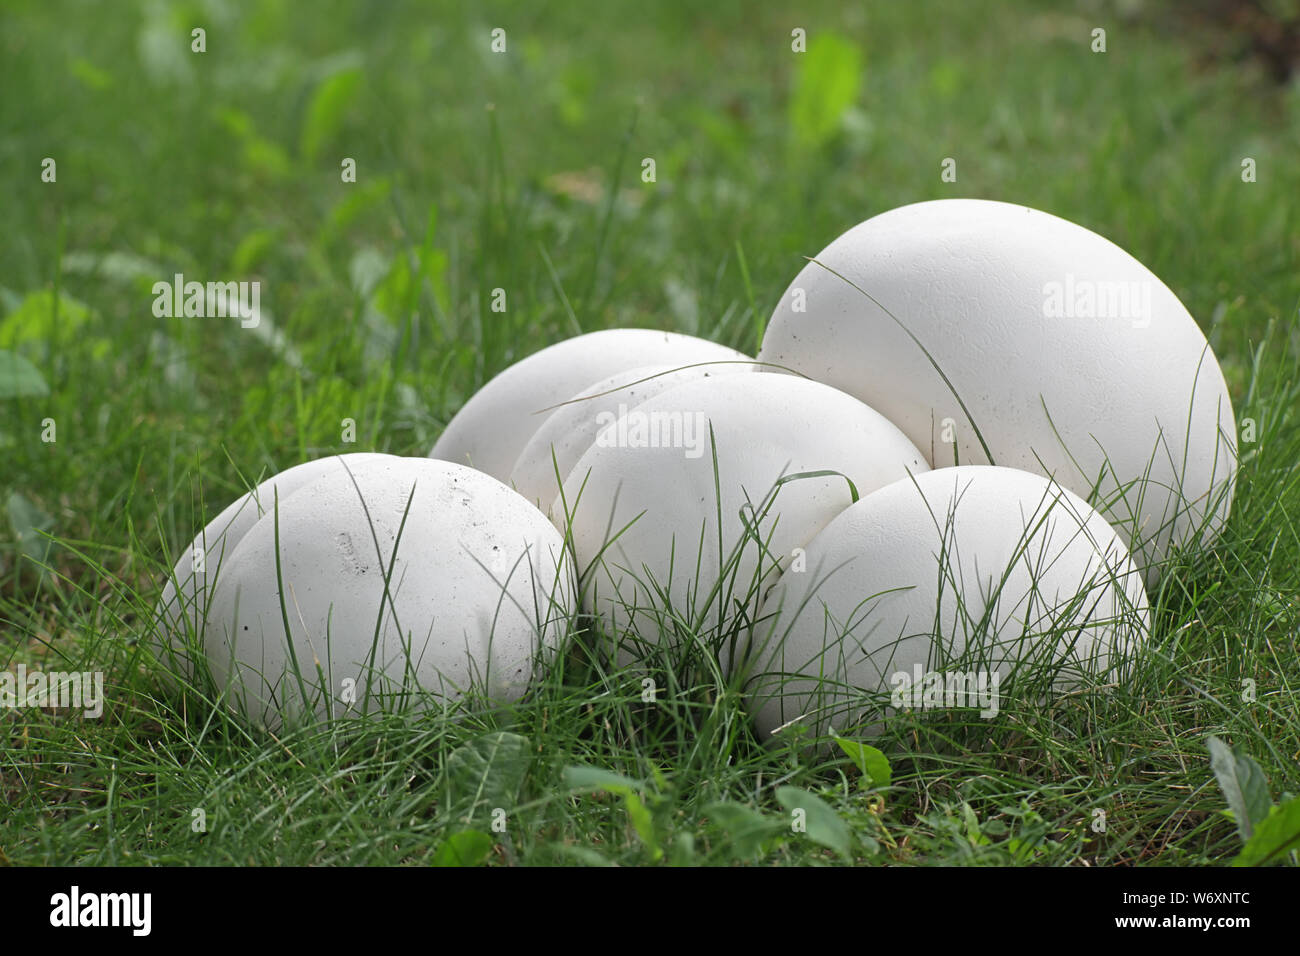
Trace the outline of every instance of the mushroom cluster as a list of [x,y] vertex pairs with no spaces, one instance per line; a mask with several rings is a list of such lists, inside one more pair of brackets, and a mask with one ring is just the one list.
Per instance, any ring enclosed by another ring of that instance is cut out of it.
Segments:
[[579,612],[617,667],[652,667],[683,651],[703,651],[718,673],[739,682],[763,739],[863,725],[921,700],[915,689],[934,675],[979,675],[1040,694],[1126,679],[1149,629],[1148,591],[1176,552],[1212,545],[1228,516],[1236,470],[1235,421],[1225,382],[1205,337],[1175,295],[1136,259],[1096,233],[1042,211],[986,200],[941,200],[900,207],[852,227],[807,264],[780,299],[755,358],[694,337],[635,328],[588,333],[546,348],[499,373],[464,405],[425,460],[351,454],[300,465],[272,478],[217,516],[178,563],[160,604],[168,652],[200,655],[246,713],[270,721],[287,710],[336,713],[363,700],[383,708],[411,697],[456,700],[477,686],[493,701],[515,699]]

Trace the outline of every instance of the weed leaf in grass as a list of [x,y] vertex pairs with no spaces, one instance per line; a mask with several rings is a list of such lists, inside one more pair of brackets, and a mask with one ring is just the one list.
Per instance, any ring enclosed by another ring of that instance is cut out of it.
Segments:
[[637,793],[626,793],[623,799],[629,818],[638,837],[646,847],[650,849],[653,859],[658,861],[663,855],[655,829],[652,814]]
[[23,397],[43,397],[49,394],[48,386],[36,366],[23,357],[12,352],[0,350],[0,400]]
[[793,814],[798,811],[803,811],[803,821],[806,828],[806,836],[811,840],[832,850],[843,858],[850,858],[852,834],[849,828],[830,805],[815,795],[799,788],[785,786],[777,789],[776,794],[777,799],[785,809]]
[[66,341],[90,319],[91,311],[87,305],[62,292],[56,297],[51,290],[41,290],[28,294],[17,307],[0,322],[0,347],[10,348],[29,343],[47,344]]
[[737,803],[719,802],[708,805],[704,811],[706,818],[727,836],[730,842],[732,858],[738,860],[753,860],[762,854],[766,842],[784,829],[784,823],[773,819],[752,808]]
[[495,841],[487,834],[478,830],[468,829],[450,835],[438,848],[433,858],[431,865],[439,867],[474,867],[482,865],[490,855]]
[[594,767],[576,765],[565,768],[564,773],[565,784],[573,791],[603,790],[620,796],[635,792],[643,783],[622,775]]
[[1272,806],[1266,816],[1255,824],[1254,833],[1233,862],[1232,866],[1256,866],[1277,862],[1283,854],[1300,848],[1300,798],[1294,798],[1278,806]]
[[849,738],[841,737],[832,730],[832,735],[840,748],[854,763],[862,773],[862,786],[873,788],[884,788],[890,785],[892,778],[892,772],[889,761],[883,752],[874,747]]
[[338,133],[348,109],[356,97],[362,76],[359,67],[340,71],[322,81],[313,95],[303,124],[300,147],[302,155],[310,162],[314,161],[322,148]]
[[800,57],[793,95],[790,104],[790,120],[796,139],[802,146],[816,148],[834,136],[840,128],[844,115],[856,101],[861,70],[861,56],[856,46],[840,35],[823,31],[809,42],[807,52]]
[[1211,767],[1223,792],[1242,840],[1249,841],[1257,825],[1268,816],[1272,802],[1265,777],[1259,765],[1247,755],[1237,753],[1219,738],[1212,735],[1207,741],[1211,757]]
[[449,804],[456,816],[467,821],[479,814],[490,814],[493,809],[513,807],[528,770],[530,761],[530,742],[528,738],[508,732],[493,732],[480,737],[456,749],[448,758],[445,772]]
[[643,783],[613,772],[586,766],[570,766],[564,770],[564,779],[570,789],[576,791],[589,791],[602,790],[622,797],[623,803],[635,833],[650,852],[654,861],[661,860],[664,854],[651,812],[638,792]]

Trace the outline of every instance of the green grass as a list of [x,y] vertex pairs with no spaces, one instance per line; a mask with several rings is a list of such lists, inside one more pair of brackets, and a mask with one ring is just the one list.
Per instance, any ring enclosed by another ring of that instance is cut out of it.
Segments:
[[[100,721],[30,710],[0,712],[0,863],[429,863],[456,849],[497,862],[834,862],[841,835],[789,786],[816,794],[854,834],[853,859],[926,865],[977,862],[1205,864],[1227,862],[1241,846],[1210,768],[1206,738],[1221,735],[1261,763],[1274,793],[1300,790],[1297,631],[1300,626],[1300,444],[1297,313],[1300,296],[1300,88],[1275,88],[1253,65],[1206,61],[1204,36],[1173,31],[1157,9],[1139,19],[1032,3],[811,4],[799,13],[742,3],[569,5],[365,3],[255,4],[86,5],[16,0],[0,8],[0,210],[0,346],[28,357],[49,385],[49,396],[0,399],[0,486],[10,517],[0,539],[0,660],[51,670],[105,670],[109,703]],[[851,759],[760,748],[735,691],[696,666],[667,671],[654,704],[643,701],[641,679],[606,668],[575,644],[524,705],[457,718],[400,716],[270,738],[234,723],[200,687],[171,691],[146,652],[148,620],[177,550],[253,480],[308,458],[361,449],[422,456],[467,396],[508,363],[576,331],[631,324],[697,333],[754,354],[766,316],[803,262],[851,224],[908,201],[980,196],[1037,206],[1105,234],[1150,266],[1198,317],[1226,373],[1240,423],[1254,421],[1230,524],[1213,552],[1179,558],[1154,594],[1152,654],[1131,687],[1081,706],[1007,706],[992,724],[954,713],[898,723],[874,742],[893,764],[889,787],[864,786]],[[155,319],[150,285],[177,272],[201,280],[260,279],[268,321],[254,331],[231,319]],[[460,830],[492,831],[487,805],[464,790],[475,778],[509,809],[488,850]],[[792,28],[806,28],[815,67],[789,51]],[[789,832],[790,801],[810,807],[808,835]],[[1089,52],[1091,27],[1107,27],[1109,53]],[[207,53],[189,53],[189,30],[207,27]],[[862,71],[842,110],[844,66]],[[488,51],[495,26],[507,29],[507,54]],[[357,183],[340,182],[341,158],[357,159]],[[940,182],[943,158],[957,159],[958,182]],[[1258,182],[1240,181],[1244,156],[1258,161]],[[506,754],[475,777],[475,753]],[[57,160],[57,183],[40,182],[45,156]],[[340,441],[346,418],[356,420],[356,444]],[[641,181],[643,158],[655,159],[656,182]],[[507,312],[491,311],[495,288],[506,290]]]

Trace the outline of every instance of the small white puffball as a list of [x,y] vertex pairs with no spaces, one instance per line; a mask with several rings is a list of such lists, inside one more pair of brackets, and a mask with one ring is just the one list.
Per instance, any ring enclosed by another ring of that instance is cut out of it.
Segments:
[[[1027,693],[1072,689],[1082,681],[1122,680],[1150,629],[1146,593],[1124,543],[1104,519],[1077,496],[1043,477],[992,465],[941,468],[894,483],[867,496],[843,512],[806,546],[806,562],[785,572],[763,603],[746,666],[746,697],[763,741],[782,728],[820,738],[832,727],[847,733],[865,718],[901,707],[928,706],[918,695],[937,686],[946,705],[972,707],[988,718],[1013,673]],[[944,688],[950,685],[971,694],[948,702]]]
[[735,361],[679,366],[669,365],[643,366],[619,372],[587,385],[544,419],[521,453],[512,470],[508,483],[526,498],[542,507],[548,507],[559,494],[560,486],[584,452],[593,444],[599,431],[611,424],[624,412],[673,387],[696,379],[757,370],[755,365]]
[[447,425],[428,456],[471,466],[504,482],[532,434],[543,422],[536,412],[567,400],[585,385],[629,368],[653,364],[687,365],[698,362],[743,360],[749,357],[721,345],[687,335],[644,329],[611,329],[586,334],[557,343],[531,355],[502,371],[476,392]]
[[457,701],[473,687],[495,703],[518,699],[532,676],[535,659],[552,651],[565,631],[576,602],[571,572],[561,536],[540,511],[498,481],[464,466],[422,458],[394,458],[359,464],[351,473],[332,472],[281,500],[278,509],[262,517],[227,558],[227,567],[216,586],[203,638],[212,675],[242,713],[271,727],[309,711],[321,716],[396,708],[410,701],[418,685],[443,707]]
[[[549,509],[556,522],[571,521],[572,541],[583,584],[585,606],[600,616],[611,638],[628,629],[642,642],[719,639],[729,631],[738,605],[753,613],[759,595],[796,551],[853,501],[850,481],[860,495],[927,468],[919,451],[889,422],[863,403],[830,387],[797,376],[740,374],[705,379],[674,387],[632,409],[599,434],[565,481],[563,497]],[[640,653],[625,648],[624,661]]]
[[1153,583],[1172,545],[1210,545],[1228,516],[1236,467],[1236,424],[1225,380],[1204,335],[1175,294],[1138,260],[1105,238],[1067,220],[1023,206],[983,200],[953,199],[909,204],[866,220],[831,242],[791,283],[768,324],[759,357],[845,390],[882,412],[927,455],[932,466],[991,463],[1051,476],[1073,492],[1099,505]]
[[255,523],[273,507],[277,498],[283,500],[300,488],[328,474],[346,474],[346,469],[368,461],[389,459],[394,456],[372,453],[354,453],[317,459],[291,467],[267,479],[229,505],[200,532],[180,555],[165,586],[155,611],[158,626],[154,634],[155,654],[173,664],[178,672],[187,676],[192,673],[191,652],[201,633],[213,586],[221,573],[225,560]]

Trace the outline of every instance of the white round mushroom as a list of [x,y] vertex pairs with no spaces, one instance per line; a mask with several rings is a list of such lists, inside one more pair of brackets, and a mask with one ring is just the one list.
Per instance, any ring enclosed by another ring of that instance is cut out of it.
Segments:
[[228,558],[228,567],[217,584],[205,630],[205,650],[213,676],[243,713],[270,726],[311,711],[320,716],[397,708],[412,699],[417,687],[429,694],[416,702],[450,705],[474,688],[496,703],[518,699],[531,678],[536,657],[556,648],[575,606],[574,588],[562,538],[542,513],[497,480],[461,465],[419,458],[399,458],[357,465],[352,475],[332,473],[296,491],[255,524]]
[[916,203],[875,216],[841,235],[800,272],[783,296],[766,330],[759,358],[803,373],[855,395],[888,417],[927,455],[932,466],[995,463],[1049,476],[1096,505],[1128,543],[1152,582],[1171,546],[1212,542],[1228,515],[1236,464],[1235,420],[1224,378],[1202,332],[1173,292],[1135,258],[1103,237],[1066,220],[1022,206],[982,200],[954,199]]
[[282,501],[298,489],[328,474],[342,474],[364,462],[389,459],[394,456],[374,453],[352,453],[313,460],[289,468],[267,479],[229,505],[200,532],[180,555],[164,588],[155,611],[158,627],[154,634],[155,653],[163,660],[169,660],[178,672],[185,675],[192,673],[192,653],[201,635],[214,584],[220,576],[225,560],[255,523],[273,507],[277,499]]
[[428,456],[468,465],[504,481],[533,433],[545,420],[538,412],[569,399],[586,385],[623,370],[650,364],[690,365],[694,363],[752,359],[732,349],[688,335],[644,329],[614,329],[595,332],[565,340],[533,354],[502,371],[479,390],[450,421]]
[[919,451],[893,425],[868,406],[833,388],[796,376],[744,374],[709,378],[669,389],[628,412],[600,433],[565,481],[564,500],[550,508],[557,523],[568,519],[587,606],[600,616],[613,639],[626,629],[638,637],[640,648],[625,648],[625,662],[662,640],[722,639],[732,631],[737,604],[754,612],[760,592],[807,541],[853,501],[851,484],[860,495],[928,467]]
[[559,494],[560,484],[583,454],[593,443],[599,431],[613,422],[620,414],[673,387],[696,379],[756,370],[757,366],[735,361],[691,365],[684,368],[672,365],[643,366],[619,372],[586,386],[550,414],[530,439],[512,469],[509,482],[524,497],[542,507],[548,507]]
[[942,704],[970,707],[992,717],[1012,677],[1021,692],[1035,695],[1124,677],[1149,629],[1146,593],[1125,544],[1104,519],[1075,494],[1040,476],[1002,467],[965,466],[938,469],[880,488],[843,512],[807,545],[804,567],[786,571],[765,599],[747,662],[746,696],[763,740],[784,728],[821,738],[830,727],[845,732],[891,708],[928,706],[924,692],[942,686]]

